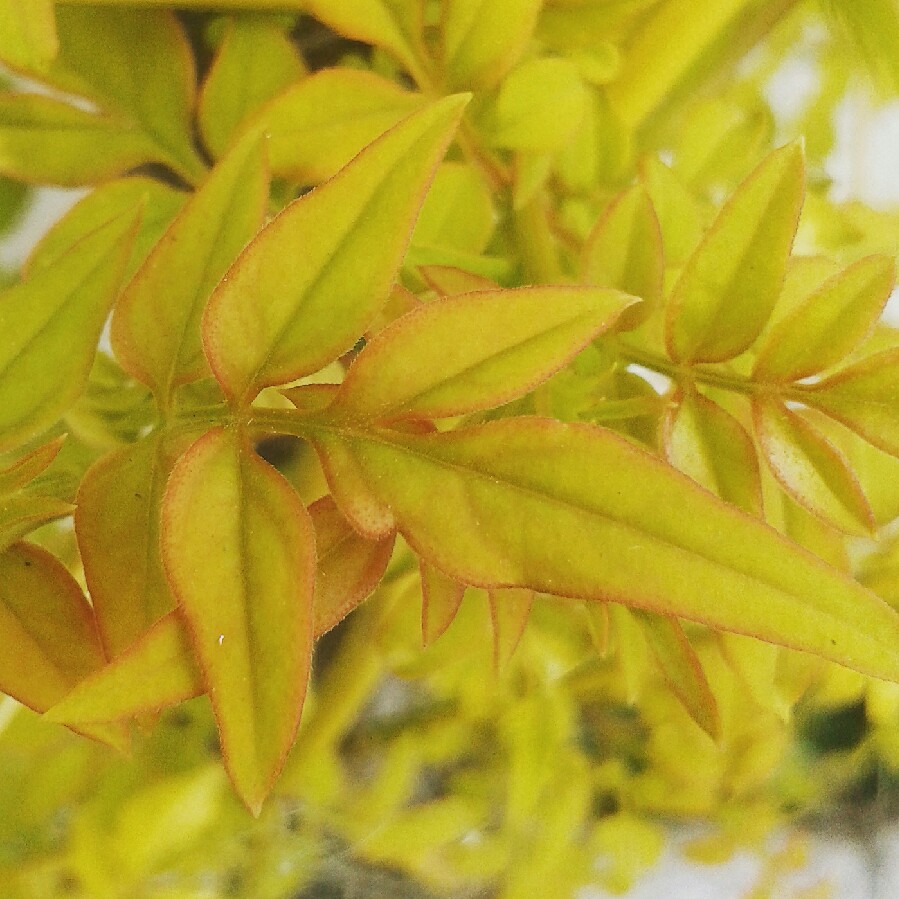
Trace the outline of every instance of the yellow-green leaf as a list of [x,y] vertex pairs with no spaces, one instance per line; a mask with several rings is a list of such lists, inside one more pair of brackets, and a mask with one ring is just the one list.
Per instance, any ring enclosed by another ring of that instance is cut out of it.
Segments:
[[139,165],[157,160],[159,154],[145,135],[129,127],[127,122],[119,117],[91,113],[55,99],[36,94],[1,94],[0,99],[0,171],[16,179],[34,183],[79,186],[114,177]]
[[442,296],[450,296],[477,291],[484,291],[498,288],[497,284],[482,276],[450,266],[440,265],[421,265],[419,271],[426,284]]
[[42,525],[50,521],[71,515],[75,508],[71,504],[54,496],[26,489],[18,491],[9,496],[0,498],[0,550],[3,550]]
[[808,387],[803,396],[803,401],[825,412],[859,434],[872,444],[889,453],[899,457],[899,349],[889,349],[863,359]]
[[[423,435],[348,427],[309,426],[310,436],[322,456],[336,501],[361,532],[371,521],[357,520],[357,507],[342,499],[361,483],[367,492],[359,508],[389,516],[414,550],[455,579],[480,587],[520,586],[556,595],[615,601],[749,635],[813,653],[884,679],[899,679],[899,617],[850,578],[824,564],[764,524],[722,502],[676,471],[622,438],[596,427],[524,417],[497,421],[469,429]],[[355,484],[337,485],[344,469],[357,477]],[[342,456],[343,467],[330,465],[334,452]]]
[[19,445],[55,423],[80,394],[86,384],[100,334],[130,254],[137,222],[133,213],[112,220],[86,236],[58,261],[52,269],[37,273],[27,281],[0,293],[0,451]]
[[422,598],[422,633],[423,645],[427,647],[445,632],[454,619],[460,607],[465,591],[465,585],[449,577],[421,558],[420,563],[420,571]]
[[129,130],[141,135],[156,148],[152,158],[168,165],[189,181],[202,177],[205,168],[193,144],[192,114],[195,100],[196,78],[192,52],[186,36],[174,12],[169,10],[76,7],[61,3],[57,9],[59,52],[50,77],[65,89],[91,98],[105,111],[124,120]]
[[663,443],[666,458],[676,467],[725,500],[753,514],[761,514],[762,508],[761,484],[756,453],[751,438],[742,425],[729,413],[717,404],[697,393],[677,394],[667,410],[663,423]]
[[20,542],[0,553],[0,637],[4,648],[0,658],[0,689],[35,711],[43,712],[64,696],[73,685],[104,664],[105,660],[90,606],[76,582],[61,563],[44,549]]
[[401,88],[393,82],[369,71],[337,67],[322,70],[281,92],[250,118],[247,128],[264,130],[268,138],[268,152],[273,175],[305,183],[318,183],[331,177],[367,145],[404,118],[425,105],[425,96]]
[[159,520],[161,500],[167,478],[178,452],[158,434],[106,455],[92,466],[84,476],[78,491],[75,528],[87,583],[92,599],[103,643],[109,657],[116,658],[132,645],[154,622],[174,607],[174,601],[165,579],[159,554]]
[[242,122],[260,106],[301,77],[306,70],[295,46],[283,29],[269,20],[249,16],[232,18],[204,82],[199,102],[198,121],[205,145],[217,159],[224,155],[233,136]]
[[160,619],[114,660],[83,679],[44,715],[47,720],[74,726],[114,721],[157,712],[169,706],[202,694],[205,689],[201,675],[194,661],[186,628],[178,612],[173,611]]
[[788,314],[767,334],[767,338],[759,349],[753,373],[753,380],[783,382],[794,381],[811,376],[835,364],[851,352],[872,330],[881,313],[895,282],[895,261],[888,256],[876,255],[861,260],[828,280]]
[[332,498],[327,496],[310,506],[309,511],[315,530],[317,565],[314,604],[314,634],[316,638],[331,629],[374,591],[385,571],[393,550],[394,535],[375,541],[364,539],[354,530],[337,508]]
[[61,436],[27,453],[19,458],[10,465],[0,471],[0,496],[4,496],[21,489],[44,471],[51,464],[58,454],[66,437]]
[[700,662],[678,620],[673,617],[640,613],[638,618],[650,647],[668,684],[695,722],[715,740],[720,736],[720,723],[716,701]]
[[708,233],[686,264],[669,302],[666,332],[668,351],[673,359],[685,362],[714,362],[727,360],[746,350],[760,334],[770,316],[783,280],[804,196],[803,156],[799,144],[790,144],[774,152],[744,181],[721,211]]
[[418,418],[441,418],[495,407],[527,393],[568,362],[593,339],[609,328],[634,298],[616,291],[597,288],[559,287],[536,287],[513,290],[483,291],[432,301],[409,313],[378,333],[355,359],[337,395],[336,405],[355,416],[377,419]]
[[176,464],[168,481],[162,515],[162,555],[167,576],[189,627],[194,650],[212,701],[227,769],[237,791],[250,810],[257,814],[284,762],[298,727],[309,674],[313,633],[313,591],[315,576],[315,548],[312,522],[289,483],[249,449],[244,437],[230,430],[214,429],[198,440]]
[[0,60],[14,69],[42,73],[50,64],[58,51],[58,41],[56,33],[53,0],[30,0],[27,4],[20,0],[0,0]]
[[169,406],[175,387],[209,374],[201,343],[200,318],[209,296],[239,252],[260,229],[268,197],[268,181],[264,153],[258,134],[243,138],[214,169],[202,187],[192,196],[123,291],[115,309],[111,329],[111,339],[117,358],[130,373],[153,389],[163,409]]
[[555,57],[542,57],[524,62],[504,79],[499,89],[488,130],[490,140],[494,145],[517,150],[544,151],[558,150],[565,145],[581,124],[589,102],[589,95],[575,64],[569,60]]
[[497,588],[489,591],[488,595],[493,636],[493,652],[494,666],[497,671],[503,671],[508,664],[524,633],[534,600],[534,590],[519,588]]
[[247,247],[212,296],[204,315],[204,340],[207,356],[219,381],[232,400],[247,403],[265,386],[282,384],[317,370],[353,346],[385,301],[406,248],[423,195],[455,129],[467,98],[450,96],[409,117],[370,146],[331,180],[293,203],[275,219]]
[[136,208],[142,208],[143,212],[126,272],[126,278],[130,278],[186,201],[188,193],[170,188],[155,179],[144,177],[128,177],[103,183],[78,202],[44,236],[34,248],[26,261],[25,271],[28,278],[38,271],[50,268],[85,235],[116,217]]
[[758,441],[768,464],[781,486],[808,510],[844,532],[859,535],[871,534],[875,526],[873,514],[855,475],[841,452],[819,431],[776,399],[758,399],[753,403],[754,423]]
[[637,184],[618,195],[610,204],[592,231],[585,244],[581,270],[581,283],[617,289],[641,298],[644,302],[623,314],[618,328],[626,329],[634,327],[646,320],[657,307],[661,299],[665,264],[661,228],[646,187]]
[[543,0],[446,0],[440,7],[440,28],[443,70],[453,87],[487,89],[498,83],[522,55],[532,35]]

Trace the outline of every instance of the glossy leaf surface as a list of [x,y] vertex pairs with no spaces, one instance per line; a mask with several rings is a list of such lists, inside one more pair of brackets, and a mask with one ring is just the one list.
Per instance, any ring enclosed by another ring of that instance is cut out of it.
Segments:
[[688,261],[669,301],[666,341],[671,358],[685,362],[711,362],[727,360],[744,351],[758,336],[768,320],[783,280],[804,196],[803,157],[799,145],[791,144],[772,153],[739,188],[722,210],[700,245]]
[[212,368],[227,394],[236,401],[247,403],[262,387],[284,383],[317,370],[350,348],[364,331],[388,295],[424,193],[459,119],[466,98],[449,97],[408,118],[365,150],[335,178],[296,201],[264,229],[244,251],[211,298],[204,317],[204,346]]
[[207,433],[177,462],[169,481],[163,506],[162,553],[166,573],[189,627],[192,642],[213,705],[227,768],[238,794],[256,814],[282,766],[299,724],[309,671],[313,632],[313,590],[315,575],[315,545],[311,521],[295,493],[282,476],[252,453],[237,434],[218,428]]
[[0,294],[0,450],[16,446],[53,424],[77,398],[86,384],[99,336],[118,287],[130,252],[136,221],[133,214],[116,218],[86,236],[51,269],[40,273]]
[[507,291],[498,290],[472,293],[428,303],[397,320],[374,337],[354,361],[337,396],[336,405],[355,416],[375,419],[440,418],[498,406],[526,393],[563,366],[598,335],[609,328],[634,298],[616,291],[585,288],[534,288]]
[[182,209],[123,292],[114,312],[111,331],[112,345],[119,360],[130,373],[153,389],[164,408],[170,403],[173,388],[209,373],[200,339],[200,318],[208,297],[240,251],[260,228],[269,193],[263,145],[257,135],[250,135],[239,142]]
[[[772,529],[726,505],[650,455],[604,430],[541,419],[517,418],[455,432],[421,435],[382,431],[315,429],[313,437],[338,503],[361,533],[394,523],[416,552],[458,580],[482,587],[519,586],[563,596],[609,600],[693,620],[811,652],[879,677],[899,678],[899,617],[856,583],[785,540]],[[365,491],[356,505],[356,486],[361,483]]]

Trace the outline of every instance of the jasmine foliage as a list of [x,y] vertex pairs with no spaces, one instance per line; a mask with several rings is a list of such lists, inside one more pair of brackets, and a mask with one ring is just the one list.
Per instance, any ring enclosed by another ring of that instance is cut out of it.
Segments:
[[[293,0],[165,3],[0,2],[0,61],[28,79],[0,96],[0,174],[17,184],[81,186],[89,191],[32,251],[19,280],[0,294],[0,690],[0,759],[13,775],[0,786],[0,872],[15,896],[288,895],[335,877],[335,854],[403,870],[439,894],[570,895],[589,882],[623,893],[662,848],[661,817],[701,818],[718,829],[688,851],[711,861],[746,843],[759,846],[775,824],[837,797],[859,765],[888,788],[899,765],[899,621],[892,524],[899,514],[899,403],[894,385],[899,339],[879,318],[895,283],[894,217],[830,200],[822,162],[833,146],[832,113],[848,89],[865,83],[889,97],[897,82],[893,6],[867,2],[864,13],[786,0],[579,0]],[[819,86],[790,121],[778,121],[764,98],[771,76],[814,41],[819,52]],[[825,737],[830,708],[854,710],[852,740]],[[800,860],[793,842],[766,868],[765,883]],[[10,218],[24,186],[0,194]],[[110,751],[132,744],[131,762]]]

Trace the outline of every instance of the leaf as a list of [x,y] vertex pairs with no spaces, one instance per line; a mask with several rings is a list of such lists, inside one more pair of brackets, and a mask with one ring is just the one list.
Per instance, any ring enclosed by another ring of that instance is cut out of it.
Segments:
[[291,39],[278,24],[261,18],[235,17],[228,22],[225,35],[218,47],[215,58],[204,81],[199,101],[198,120],[204,143],[217,160],[223,156],[239,127],[258,107],[302,77],[305,67]]
[[339,511],[332,498],[327,495],[310,506],[309,511],[315,530],[317,565],[314,604],[314,634],[316,638],[330,630],[375,590],[385,571],[393,550],[394,535],[375,541],[366,540],[354,530]]
[[274,175],[303,183],[318,183],[332,177],[366,146],[405,117],[422,108],[427,101],[423,95],[402,89],[393,82],[374,73],[363,70],[336,67],[322,70],[300,81],[276,96],[250,118],[247,128],[264,131],[268,138],[269,161]]
[[889,349],[865,358],[806,388],[803,394],[803,402],[815,407],[841,422],[875,446],[895,456],[899,456],[899,359],[899,349]]
[[486,89],[495,86],[521,57],[531,38],[542,4],[541,0],[448,0],[440,5],[440,28],[443,69],[453,87]]
[[314,531],[309,517],[289,482],[249,450],[241,436],[229,430],[213,429],[198,440],[174,466],[163,503],[161,547],[166,574],[189,627],[193,647],[212,701],[226,766],[236,790],[249,809],[257,816],[294,740],[304,700],[312,650],[315,561]]
[[662,431],[665,457],[675,466],[701,485],[727,501],[755,515],[762,513],[762,495],[758,463],[754,445],[743,426],[729,413],[712,401],[695,392],[676,394],[665,415]]
[[695,722],[713,739],[717,740],[720,736],[720,722],[716,702],[701,664],[679,622],[673,617],[640,613],[638,618],[648,643],[668,684]]
[[66,90],[84,95],[96,101],[102,109],[124,119],[131,130],[139,134],[155,148],[153,159],[168,165],[190,182],[202,177],[205,168],[193,144],[192,114],[195,100],[196,74],[189,42],[174,13],[168,10],[76,7],[61,3],[56,10],[60,47],[57,61],[51,74],[52,79]]
[[497,289],[498,285],[485,277],[460,269],[449,266],[439,265],[424,265],[419,267],[419,271],[426,284],[442,296],[453,296],[464,293]]
[[855,475],[841,452],[816,429],[773,397],[769,400],[756,399],[753,404],[753,414],[756,433],[766,460],[780,485],[805,508],[842,531],[859,536],[869,535],[875,528],[873,514]]
[[870,332],[881,314],[895,282],[895,261],[888,256],[877,255],[864,258],[828,280],[773,328],[759,349],[752,376],[754,380],[781,383],[799,380],[815,374],[837,363],[855,349]]
[[560,149],[577,130],[586,112],[589,95],[574,63],[561,58],[546,57],[526,61],[504,79],[495,102],[489,137],[495,146],[519,150],[548,151]]
[[[460,430],[426,435],[309,424],[309,435],[321,456],[336,501],[360,532],[391,519],[415,552],[453,578],[483,588],[517,586],[561,596],[613,601],[753,636],[812,653],[885,679],[899,678],[899,617],[855,582],[789,542],[767,526],[724,503],[660,461],[612,433],[595,427],[523,417]],[[354,490],[361,483],[365,492],[357,502]]]
[[0,660],[0,690],[36,711],[43,712],[66,694],[73,685],[104,664],[105,660],[90,607],[80,588],[62,564],[48,552],[34,545],[19,543],[0,553],[0,638],[4,647]]
[[32,94],[0,94],[0,171],[13,178],[31,183],[77,186],[107,179],[157,159],[158,153],[146,136],[132,129],[121,118],[91,113],[55,99]]
[[211,367],[229,398],[247,404],[263,387],[282,384],[318,370],[353,346],[385,301],[407,245],[411,228],[428,184],[456,126],[466,98],[450,96],[412,115],[370,146],[332,180],[294,202],[256,237],[241,255],[211,297],[204,316],[204,345]]
[[614,288],[641,298],[644,302],[623,314],[619,324],[620,330],[635,327],[647,319],[658,306],[661,300],[665,264],[661,228],[648,193],[642,185],[637,184],[618,195],[609,205],[585,242],[580,279],[582,283],[603,287]]
[[804,195],[803,157],[799,145],[794,143],[773,152],[740,186],[722,210],[703,240],[686,264],[670,299],[666,324],[666,342],[671,359],[682,362],[719,362],[732,358],[747,349],[760,334],[773,308],[784,277]]
[[112,220],[86,236],[51,269],[34,275],[31,279],[0,293],[0,451],[19,445],[55,423],[78,397],[86,385],[98,340],[129,255],[137,221],[133,213]]
[[49,467],[57,456],[65,440],[65,436],[60,436],[34,449],[18,459],[5,469],[0,470],[0,495],[8,495],[23,488]]
[[375,45],[382,48],[392,55],[414,75],[419,68],[415,50],[412,43],[417,35],[420,39],[420,12],[414,12],[418,0],[343,0],[338,4],[325,0],[303,0],[305,10],[335,31],[352,39]]
[[133,376],[153,389],[163,409],[169,408],[175,387],[209,374],[201,346],[200,319],[209,296],[239,252],[260,229],[268,197],[268,181],[263,148],[257,135],[248,135],[216,166],[203,186],[191,197],[123,291],[114,311],[111,329],[112,346],[120,362]]
[[127,177],[107,182],[97,187],[71,208],[66,215],[51,227],[30,253],[25,266],[26,278],[51,267],[85,235],[114,218],[138,208],[143,212],[126,271],[126,280],[131,277],[181,208],[188,196],[185,192],[172,189],[152,178],[140,177]]
[[525,394],[562,367],[597,336],[609,328],[634,298],[615,291],[587,288],[538,287],[521,289],[485,291],[432,301],[402,317],[377,334],[354,360],[334,401],[337,408],[358,417],[382,420],[404,418],[441,418],[495,407]]
[[194,662],[186,628],[178,612],[173,611],[161,618],[115,659],[77,683],[75,687],[45,713],[46,720],[73,726],[114,721],[157,712],[167,707],[202,694],[205,690],[201,675]]
[[495,671],[502,672],[509,663],[523,635],[531,610],[535,594],[532,590],[516,588],[501,588],[488,591],[488,595],[493,636],[493,655]]
[[51,495],[43,495],[37,491],[21,490],[11,495],[0,499],[0,551],[4,550],[40,526],[50,521],[71,515],[75,508],[70,503]]
[[420,559],[420,570],[422,597],[422,640],[425,647],[429,646],[445,632],[454,619],[460,607],[465,591],[465,585],[449,577],[423,559]]
[[156,621],[174,607],[174,600],[166,582],[159,553],[159,525],[160,505],[167,477],[183,443],[171,444],[164,435],[156,434],[102,457],[85,474],[78,491],[75,527],[79,549],[103,644],[110,658],[116,658],[126,650]]
[[46,70],[57,53],[58,43],[56,32],[53,0],[33,0],[26,6],[19,0],[0,0],[0,60],[13,69],[40,72]]

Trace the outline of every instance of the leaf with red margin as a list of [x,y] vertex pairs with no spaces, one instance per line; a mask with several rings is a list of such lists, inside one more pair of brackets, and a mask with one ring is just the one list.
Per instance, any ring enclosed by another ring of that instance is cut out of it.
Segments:
[[431,264],[433,265],[419,265],[418,270],[422,278],[428,286],[442,296],[452,296],[476,291],[493,290],[498,289],[499,285],[484,276],[472,273],[452,266]]
[[669,462],[699,483],[725,500],[753,514],[760,515],[762,511],[762,492],[758,461],[753,442],[743,426],[728,412],[712,401],[695,392],[685,393],[678,392],[666,412],[662,425],[664,453]]
[[772,152],[737,189],[685,266],[669,300],[666,324],[666,346],[672,359],[682,362],[721,362],[737,356],[749,347],[762,331],[773,309],[784,278],[804,196],[804,161],[800,145],[793,143]]
[[758,349],[752,380],[781,383],[799,380],[811,376],[837,363],[855,349],[870,332],[880,316],[894,286],[896,271],[894,259],[881,254],[862,259],[830,278],[772,328]]
[[899,456],[899,349],[889,349],[863,359],[806,388],[802,400],[841,422],[873,445],[895,456]]
[[385,302],[408,244],[410,233],[427,188],[455,130],[467,97],[447,97],[410,116],[369,146],[331,180],[292,203],[250,243],[215,290],[205,310],[203,326],[205,352],[215,374],[227,395],[235,402],[248,404],[263,387],[283,384],[316,371],[354,346]]
[[620,193],[610,204],[593,229],[584,246],[580,281],[586,284],[617,289],[640,298],[645,302],[623,313],[618,329],[627,329],[635,327],[647,319],[661,302],[665,264],[661,227],[647,189],[642,184],[637,184]]
[[0,471],[0,495],[6,495],[20,490],[45,470],[51,464],[58,454],[65,440],[63,435],[29,452],[4,469]]
[[168,406],[174,387],[209,374],[201,346],[200,319],[209,295],[237,255],[261,227],[268,196],[268,178],[261,138],[256,133],[243,138],[212,171],[202,187],[191,197],[141,265],[116,304],[111,327],[112,346],[123,367],[154,391],[164,408]]
[[460,607],[465,591],[465,585],[452,579],[424,560],[420,558],[420,573],[422,597],[422,640],[425,647],[430,645],[445,632],[454,619]]
[[637,617],[649,645],[669,686],[693,719],[711,737],[717,740],[720,736],[720,721],[716,701],[700,662],[677,618],[640,613]]
[[194,661],[185,626],[177,609],[162,617],[125,651],[104,667],[89,675],[46,712],[44,717],[48,720],[67,725],[77,725],[108,722],[160,711],[167,707],[200,695],[205,692],[202,676]]
[[857,479],[844,456],[823,434],[777,399],[756,398],[753,403],[753,417],[756,434],[765,459],[778,482],[798,503],[826,522],[846,533],[861,536],[869,536],[876,527],[872,511]]
[[309,513],[315,528],[317,563],[314,604],[314,633],[316,638],[331,629],[374,591],[383,576],[393,551],[394,533],[378,541],[366,540],[355,531],[338,509],[332,497],[327,495],[310,506]]
[[104,646],[110,658],[115,658],[129,647],[158,619],[174,608],[175,602],[165,578],[159,552],[159,523],[160,507],[167,477],[176,458],[185,447],[183,439],[174,445],[158,434],[104,456],[87,471],[79,487],[75,517],[75,529],[86,578]]
[[31,278],[0,293],[0,451],[14,448],[54,424],[80,395],[86,385],[101,331],[119,286],[139,220],[133,211],[111,220],[84,237],[50,269],[34,274]]
[[[37,712],[43,712],[68,693],[76,683],[106,663],[90,606],[77,583],[62,564],[43,548],[20,542],[0,553],[0,642],[4,646],[0,658],[0,690]],[[104,727],[84,729],[85,734],[122,748],[127,741],[122,731]]]
[[292,487],[279,473],[252,452],[242,435],[218,427],[206,433],[175,463],[163,502],[161,534],[163,564],[190,631],[194,651],[206,683],[217,722],[226,767],[239,796],[254,814],[258,814],[293,742],[303,707],[312,651],[315,566],[314,530],[310,518]]
[[501,588],[488,591],[488,597],[493,637],[493,655],[494,667],[497,672],[503,671],[510,661],[524,633],[534,600],[534,590],[519,588]]
[[380,420],[443,418],[496,407],[526,394],[563,367],[590,342],[611,327],[623,310],[636,301],[630,296],[613,290],[571,287],[536,287],[473,293],[432,301],[400,318],[374,336],[352,363],[335,400],[335,407],[356,417]]
[[[613,433],[591,426],[522,417],[444,433],[418,434],[307,422],[309,437],[320,454],[335,500],[359,531],[390,518],[416,553],[455,579],[483,588],[524,587],[555,595],[613,601],[742,633],[819,655],[877,677],[899,680],[899,615],[850,578],[790,542],[768,526],[718,499],[666,464]],[[359,503],[353,492],[361,485],[364,493]]]
[[404,118],[425,105],[427,101],[425,95],[404,90],[394,82],[369,71],[336,67],[321,70],[280,93],[259,110],[248,122],[248,127],[262,129],[269,138],[268,151],[273,175],[302,183],[319,183],[333,176],[366,146]]

